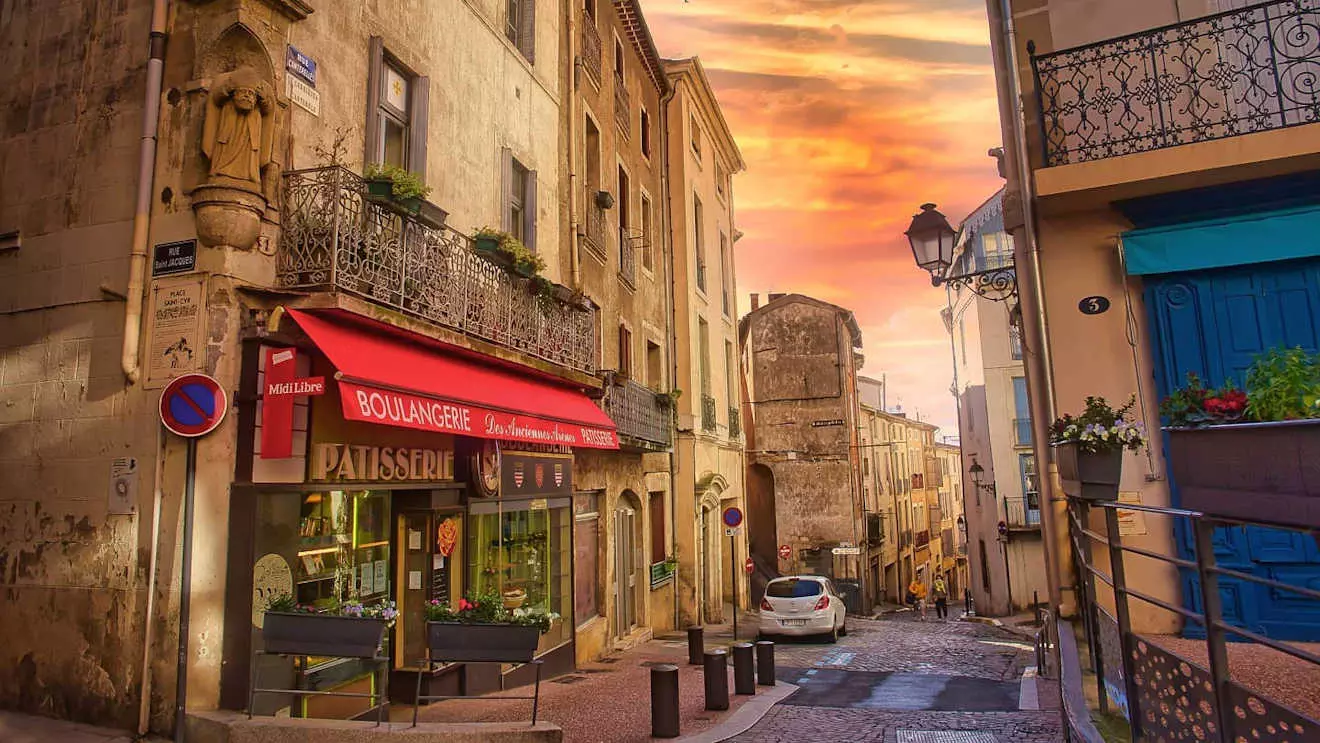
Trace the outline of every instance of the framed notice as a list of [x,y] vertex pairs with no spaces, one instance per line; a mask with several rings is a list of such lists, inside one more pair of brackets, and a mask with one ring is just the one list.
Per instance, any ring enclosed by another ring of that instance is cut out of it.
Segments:
[[172,379],[184,374],[202,371],[204,354],[204,321],[205,315],[203,277],[181,277],[153,281],[148,307],[147,356],[144,362],[147,388],[162,388]]

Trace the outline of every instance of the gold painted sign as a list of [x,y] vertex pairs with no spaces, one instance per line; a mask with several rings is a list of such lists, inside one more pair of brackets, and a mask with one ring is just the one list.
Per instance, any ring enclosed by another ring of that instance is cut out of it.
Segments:
[[420,449],[416,448],[365,446],[334,443],[320,443],[315,445],[310,479],[316,481],[435,481],[452,480],[454,475],[454,451],[448,450]]

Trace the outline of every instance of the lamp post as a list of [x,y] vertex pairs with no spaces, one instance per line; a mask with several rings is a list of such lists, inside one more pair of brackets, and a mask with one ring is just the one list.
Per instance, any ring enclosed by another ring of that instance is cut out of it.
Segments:
[[953,264],[953,255],[960,234],[949,224],[947,217],[937,210],[934,203],[921,204],[921,211],[913,217],[908,230],[904,233],[908,240],[917,266],[931,274],[933,286],[945,285],[966,287],[981,297],[994,301],[1005,301],[1016,298],[1017,286],[1015,270],[1012,265],[965,273],[950,275],[949,271]]

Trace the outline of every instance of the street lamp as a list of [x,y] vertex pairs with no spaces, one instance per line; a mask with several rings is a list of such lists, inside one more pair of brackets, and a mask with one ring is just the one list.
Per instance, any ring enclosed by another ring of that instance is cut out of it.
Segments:
[[995,301],[1004,301],[1015,298],[1017,294],[1015,270],[1012,264],[964,274],[952,275],[947,274],[953,263],[953,254],[959,236],[949,223],[947,217],[937,210],[934,203],[921,204],[921,211],[913,217],[908,230],[904,233],[908,240],[917,266],[931,274],[933,286],[948,285],[966,287],[981,297]]

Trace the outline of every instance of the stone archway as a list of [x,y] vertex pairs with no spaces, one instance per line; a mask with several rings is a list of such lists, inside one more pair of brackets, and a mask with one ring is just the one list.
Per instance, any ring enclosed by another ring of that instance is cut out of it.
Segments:
[[721,519],[722,496],[728,486],[726,479],[717,473],[708,473],[697,482],[697,524],[698,564],[697,597],[702,620],[708,623],[722,623],[724,619],[724,607],[722,585],[728,557],[728,548]]

